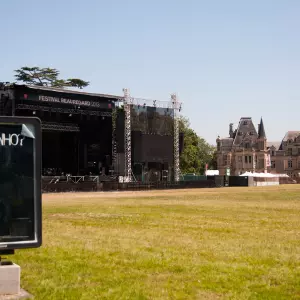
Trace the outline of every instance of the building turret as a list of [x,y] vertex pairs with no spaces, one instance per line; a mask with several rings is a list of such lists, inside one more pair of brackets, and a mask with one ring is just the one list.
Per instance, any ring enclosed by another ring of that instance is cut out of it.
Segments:
[[267,139],[266,136],[263,122],[262,117],[259,125],[258,128],[258,149],[261,150],[266,150],[267,146],[266,148],[266,143]]
[[219,135],[216,140],[217,146],[217,151],[220,151],[221,149],[221,140]]

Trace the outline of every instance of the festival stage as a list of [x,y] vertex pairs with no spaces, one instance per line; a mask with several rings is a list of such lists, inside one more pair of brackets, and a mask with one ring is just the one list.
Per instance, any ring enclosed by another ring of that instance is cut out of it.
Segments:
[[152,100],[131,98],[126,89],[123,96],[79,92],[70,90],[38,86],[7,84],[0,84],[0,115],[25,116],[34,116],[40,118],[42,123],[42,132],[43,148],[42,163],[43,185],[48,190],[64,190],[73,189],[94,190],[105,189],[109,182],[121,185],[132,183],[140,184],[157,183],[169,183],[178,181],[179,175],[179,157],[183,143],[183,136],[179,131],[176,112],[181,110],[181,105],[173,99],[163,102]]

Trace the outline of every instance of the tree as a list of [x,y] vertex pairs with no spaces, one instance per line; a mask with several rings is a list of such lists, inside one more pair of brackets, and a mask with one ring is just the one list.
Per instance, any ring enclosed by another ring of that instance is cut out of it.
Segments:
[[51,68],[29,67],[22,67],[22,68],[15,70],[15,77],[17,81],[20,81],[26,84],[36,85],[41,86],[47,86],[60,88],[71,87],[76,87],[81,89],[89,85],[89,82],[76,78],[72,78],[64,80],[65,79],[59,79],[60,72],[56,69]]
[[192,173],[203,174],[205,169],[205,165],[208,164],[208,168],[217,168],[214,160],[215,147],[207,143],[203,138],[199,137],[195,131],[192,128],[191,130],[189,121],[185,118],[181,118],[179,122],[179,126],[180,130],[184,135],[184,145],[183,150],[180,157],[180,169],[183,174],[188,173]]

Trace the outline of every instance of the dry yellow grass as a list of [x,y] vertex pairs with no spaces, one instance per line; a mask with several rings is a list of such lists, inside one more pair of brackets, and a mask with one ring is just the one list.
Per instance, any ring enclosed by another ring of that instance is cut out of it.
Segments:
[[17,252],[15,259],[22,267],[22,281],[24,288],[35,295],[36,299],[300,299],[300,201],[299,197],[300,187],[296,185],[275,187],[204,189],[140,192],[85,193],[53,194],[43,195],[44,242],[42,248]]

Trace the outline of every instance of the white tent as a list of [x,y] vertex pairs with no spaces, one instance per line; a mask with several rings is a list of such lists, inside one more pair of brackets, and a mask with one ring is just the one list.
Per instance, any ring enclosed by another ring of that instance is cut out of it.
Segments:
[[206,170],[205,173],[206,176],[210,176],[219,175],[219,170]]
[[263,173],[250,172],[246,172],[240,175],[240,176],[257,177],[288,177],[288,175],[286,174],[279,174]]

